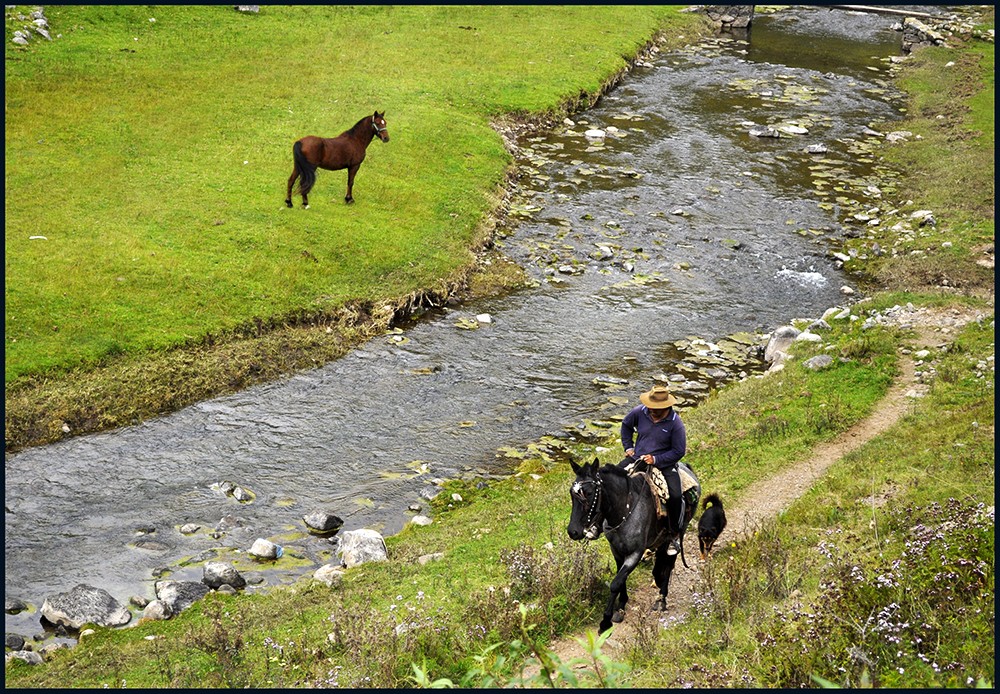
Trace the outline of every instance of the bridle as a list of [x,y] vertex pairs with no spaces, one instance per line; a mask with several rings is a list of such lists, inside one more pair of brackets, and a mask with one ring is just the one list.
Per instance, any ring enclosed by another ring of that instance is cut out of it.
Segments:
[[[602,487],[602,480],[598,475],[593,478],[596,491],[593,502],[590,507],[584,526],[586,528],[590,528],[594,517],[600,506]],[[613,527],[604,529],[605,533],[616,531],[627,521],[635,507],[631,506],[631,492],[629,491],[626,503],[626,514],[618,524]],[[581,487],[573,491],[573,494],[582,501],[587,502],[586,494],[584,495]]]
[[[590,528],[594,517],[600,506],[602,486],[602,481],[600,477],[595,477],[593,481],[596,491],[592,504],[591,504],[584,524],[584,528]],[[579,487],[573,490],[573,495],[585,503],[588,499],[582,490],[582,484]]]
[[387,127],[379,127],[375,120],[375,116],[373,116],[372,121],[372,125],[376,134],[380,135],[383,132],[387,132]]

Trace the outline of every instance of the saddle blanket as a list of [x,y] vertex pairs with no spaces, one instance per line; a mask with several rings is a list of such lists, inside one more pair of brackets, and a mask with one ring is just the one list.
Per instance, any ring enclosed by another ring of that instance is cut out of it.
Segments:
[[[658,502],[657,509],[659,517],[665,517],[668,515],[667,508],[667,501],[670,495],[667,482],[661,470],[657,468],[648,468],[646,472],[646,477],[654,496]],[[697,486],[697,481],[682,467],[678,466],[682,494]]]

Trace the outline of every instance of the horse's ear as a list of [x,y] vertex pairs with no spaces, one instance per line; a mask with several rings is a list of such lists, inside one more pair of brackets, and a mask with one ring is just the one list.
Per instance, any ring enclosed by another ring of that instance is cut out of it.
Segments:
[[582,468],[578,465],[577,466],[576,462],[571,459],[570,462],[572,468],[575,474],[579,474]]

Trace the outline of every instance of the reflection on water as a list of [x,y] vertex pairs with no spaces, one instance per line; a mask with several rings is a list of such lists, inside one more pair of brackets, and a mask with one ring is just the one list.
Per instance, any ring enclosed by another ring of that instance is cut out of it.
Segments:
[[[840,176],[864,179],[871,165],[853,150],[870,120],[892,118],[879,58],[898,52],[898,36],[885,31],[886,18],[860,16],[847,35],[832,30],[828,11],[803,8],[757,19],[750,44],[726,40],[658,57],[653,69],[640,69],[575,124],[523,143],[517,225],[505,230],[498,243],[537,279],[537,288],[463,307],[433,312],[400,335],[385,336],[322,368],[195,406],[132,428],[74,439],[7,457],[6,466],[6,594],[35,604],[82,581],[104,588],[124,602],[133,593],[151,597],[153,575],[200,579],[197,567],[179,568],[178,561],[229,547],[245,550],[256,537],[278,538],[303,564],[329,562],[332,548],[324,539],[303,535],[302,515],[320,507],[345,518],[345,529],[371,526],[389,534],[399,530],[433,479],[504,471],[500,450],[571,430],[583,420],[621,415],[654,378],[669,378],[692,403],[711,383],[676,342],[693,336],[714,340],[742,330],[769,330],[793,317],[815,315],[840,302],[844,280],[825,255],[821,237],[838,231],[836,205],[822,207],[808,144],[823,144]],[[748,135],[751,124],[801,123],[808,133],[769,140]],[[212,487],[227,479],[254,492],[254,502],[244,505]],[[7,629],[27,634],[38,632],[38,614],[7,615]],[[229,514],[241,525],[216,538],[211,531]],[[268,585],[290,578],[248,569]],[[588,127],[606,130],[604,139],[585,138]],[[190,522],[203,528],[186,536],[177,529]],[[483,312],[493,320],[467,330]]]

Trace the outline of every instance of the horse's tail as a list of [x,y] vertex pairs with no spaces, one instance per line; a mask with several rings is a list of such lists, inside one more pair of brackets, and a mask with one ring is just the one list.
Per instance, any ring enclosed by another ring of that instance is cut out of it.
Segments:
[[722,503],[720,498],[717,493],[712,493],[703,498],[702,503],[703,509],[707,509],[710,504],[718,508],[722,508]]
[[311,164],[302,152],[302,140],[296,141],[293,147],[293,157],[295,165],[299,172],[300,177],[296,189],[298,194],[305,196],[310,192],[316,181],[316,167]]

